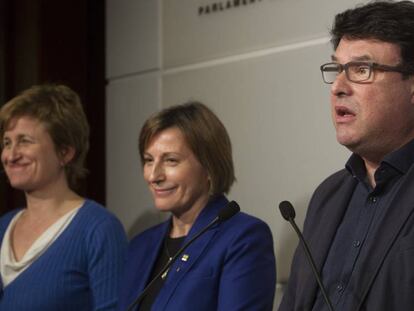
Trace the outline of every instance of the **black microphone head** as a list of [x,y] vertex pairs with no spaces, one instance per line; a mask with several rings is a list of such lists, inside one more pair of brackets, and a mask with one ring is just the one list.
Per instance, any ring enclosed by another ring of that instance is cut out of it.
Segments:
[[232,201],[228,203],[226,207],[222,208],[219,212],[217,216],[220,222],[225,221],[232,217],[240,211],[240,208],[237,202],[233,201]]
[[283,201],[279,204],[279,208],[283,218],[288,221],[294,219],[296,215],[295,212],[293,205],[288,201]]

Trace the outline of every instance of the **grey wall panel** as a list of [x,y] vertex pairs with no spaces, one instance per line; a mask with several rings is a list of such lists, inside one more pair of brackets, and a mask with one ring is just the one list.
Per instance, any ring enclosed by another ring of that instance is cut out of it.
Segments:
[[[107,87],[107,205],[122,221],[131,236],[165,218],[155,211],[140,169],[137,146],[138,132],[145,119],[158,108],[181,103],[190,99],[198,99],[208,104],[219,116],[226,126],[232,139],[238,180],[229,196],[238,201],[243,210],[264,219],[272,229],[275,239],[279,282],[285,282],[288,277],[291,259],[297,240],[292,229],[281,217],[277,208],[281,200],[290,200],[297,209],[297,223],[302,225],[308,201],[316,186],[328,175],[343,167],[349,152],[337,144],[330,118],[329,103],[329,87],[322,83],[318,65],[330,60],[331,50],[325,39],[335,13],[367,0],[294,0],[257,0],[252,4],[207,15],[198,15],[199,6],[235,2],[227,0],[107,0],[107,77],[110,82]],[[284,288],[278,286],[275,310]]]
[[221,1],[215,0],[163,0],[163,56],[165,68],[169,68],[180,65],[193,63],[240,53],[307,40],[327,35],[333,16],[345,8],[351,7],[363,0],[342,0],[338,1],[324,0],[257,0],[253,4],[243,5],[219,12],[198,16],[199,7],[212,7],[213,3],[230,4],[244,1],[232,0]]
[[334,129],[330,121],[329,87],[323,84],[318,66],[329,58],[331,51],[327,43],[308,47],[211,67],[167,74],[163,78],[163,105],[167,106],[181,103],[190,99],[198,99],[209,105],[219,116],[229,131],[233,143],[237,180],[230,196],[239,202],[243,210],[264,219],[271,227],[274,233],[278,267],[278,279],[283,282],[287,280],[292,254],[297,242],[292,229],[281,217],[277,207],[280,201],[289,200],[297,207],[298,223],[302,224],[307,204],[314,189],[323,179],[336,170],[342,168],[349,152],[336,143]]
[[134,74],[140,72],[151,70],[155,68],[160,68],[160,18],[160,0],[106,0],[106,51],[107,55],[106,60],[107,78],[110,78]]
[[121,220],[130,236],[160,221],[160,216],[152,207],[152,201],[142,176],[138,150],[138,139],[139,131],[147,117],[159,108],[159,74],[156,73],[116,80],[107,86],[107,166],[107,205]]

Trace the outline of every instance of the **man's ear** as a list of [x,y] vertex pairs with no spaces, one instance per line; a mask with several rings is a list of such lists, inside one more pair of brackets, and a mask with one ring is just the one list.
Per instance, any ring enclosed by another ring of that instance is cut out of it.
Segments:
[[59,153],[60,158],[60,162],[62,166],[67,166],[65,165],[72,161],[74,157],[76,152],[74,147],[70,146],[66,146],[61,149]]

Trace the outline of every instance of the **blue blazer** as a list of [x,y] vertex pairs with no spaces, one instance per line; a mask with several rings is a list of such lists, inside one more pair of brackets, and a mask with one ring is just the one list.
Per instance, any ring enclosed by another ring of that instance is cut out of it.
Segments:
[[[272,310],[276,279],[275,261],[272,236],[268,226],[261,220],[240,212],[228,220],[213,227],[187,248],[184,254],[188,255],[187,261],[183,261],[181,255],[169,270],[168,277],[153,304],[152,310],[157,311],[163,310],[174,311],[196,310],[200,311],[215,310],[223,310],[227,311],[238,310]],[[121,288],[119,310],[124,311],[143,290],[150,280],[152,270],[163,244],[163,240],[169,228],[170,221],[166,221],[143,232],[131,241],[128,254],[126,267]],[[220,209],[227,205],[228,201],[224,196],[220,196],[203,209],[186,238],[185,243],[193,236],[213,220]]]
[[[402,311],[414,309],[414,164],[403,177],[403,183],[391,204],[378,230],[372,233],[376,238],[376,243],[368,251],[370,255],[353,274],[348,285],[352,290],[352,300],[345,310],[360,311],[364,310],[375,311]],[[322,183],[314,193],[309,206],[304,226],[304,235],[314,256],[317,269],[321,271],[337,229],[342,219],[357,183],[348,171],[342,170],[329,177]],[[298,246],[292,264],[291,275],[279,311],[305,311],[312,310],[318,285],[313,275],[302,248]]]

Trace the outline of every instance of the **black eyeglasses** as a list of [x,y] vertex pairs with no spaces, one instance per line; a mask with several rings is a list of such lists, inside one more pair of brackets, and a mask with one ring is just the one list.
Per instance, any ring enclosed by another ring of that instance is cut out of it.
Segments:
[[372,82],[373,74],[374,70],[377,70],[389,72],[398,72],[404,74],[413,74],[406,70],[405,70],[400,66],[392,66],[384,65],[372,62],[359,62],[349,62],[345,64],[341,64],[333,62],[327,63],[320,66],[320,69],[322,73],[323,81],[328,84],[332,84],[340,73],[344,71],[348,80],[357,83],[368,83]]

